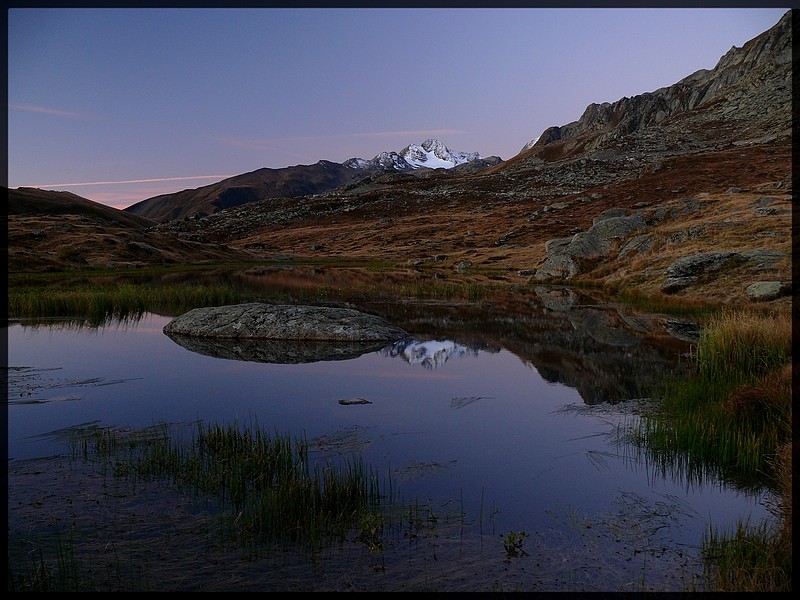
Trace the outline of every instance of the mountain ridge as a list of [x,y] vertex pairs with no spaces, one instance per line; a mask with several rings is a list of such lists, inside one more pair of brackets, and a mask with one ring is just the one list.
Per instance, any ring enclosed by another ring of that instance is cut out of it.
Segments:
[[160,195],[143,200],[123,209],[127,212],[162,222],[184,218],[205,216],[232,207],[267,198],[286,197],[299,197],[325,192],[383,172],[401,172],[440,168],[451,168],[475,161],[484,161],[483,157],[478,153],[453,152],[439,140],[429,139],[419,145],[411,144],[398,152],[381,152],[372,159],[352,158],[340,163],[324,160],[308,165],[298,165],[280,168],[262,168],[198,188]]

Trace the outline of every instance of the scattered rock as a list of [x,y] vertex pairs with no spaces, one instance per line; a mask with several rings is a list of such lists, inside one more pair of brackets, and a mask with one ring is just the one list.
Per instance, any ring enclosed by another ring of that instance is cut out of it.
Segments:
[[571,257],[565,254],[560,255],[549,256],[536,271],[534,277],[538,280],[560,279],[565,280],[572,279],[579,271],[579,267]]
[[758,302],[771,301],[787,295],[791,294],[792,288],[791,283],[778,281],[764,281],[757,282],[747,287],[744,293],[747,298],[753,302]]
[[469,269],[472,265],[472,261],[465,259],[461,261],[455,266],[455,269],[459,272],[463,272]]
[[761,207],[753,209],[754,216],[763,216],[776,215],[787,214],[790,212],[788,209],[784,209],[776,207]]
[[673,293],[695,283],[700,276],[718,271],[724,267],[743,261],[745,257],[739,253],[727,251],[728,252],[707,252],[679,258],[670,265],[666,272],[666,279],[660,289],[666,293]]
[[350,405],[359,405],[372,404],[372,402],[366,399],[358,397],[354,397],[356,398],[342,399],[337,402],[341,405],[349,406]]

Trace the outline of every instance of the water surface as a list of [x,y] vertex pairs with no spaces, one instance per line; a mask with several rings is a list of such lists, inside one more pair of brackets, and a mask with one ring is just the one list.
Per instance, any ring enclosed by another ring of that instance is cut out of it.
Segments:
[[[670,335],[663,317],[621,314],[596,307],[547,308],[539,299],[520,310],[444,304],[373,308],[411,333],[408,339],[349,358],[289,362],[233,359],[226,351],[193,351],[162,333],[171,317],[148,313],[138,319],[92,327],[57,322],[33,324],[13,321],[8,328],[9,355],[8,464],[66,451],[63,439],[51,432],[92,422],[105,426],[145,427],[158,423],[192,422],[256,424],[271,431],[307,438],[318,451],[360,457],[392,481],[393,489],[406,501],[423,501],[440,510],[463,509],[471,528],[500,548],[498,539],[511,530],[573,539],[576,565],[588,559],[585,532],[565,531],[581,523],[619,521],[617,540],[603,539],[601,546],[609,554],[642,557],[613,545],[663,548],[651,562],[681,559],[682,567],[697,575],[697,566],[685,567],[685,556],[695,555],[707,526],[732,528],[740,518],[757,522],[768,517],[763,496],[742,493],[715,479],[688,482],[679,476],[661,473],[629,446],[613,442],[615,425],[635,419],[648,383],[685,368],[681,357],[689,343]],[[639,537],[633,536],[632,524],[643,525]],[[527,562],[527,573],[535,573],[536,567]],[[653,567],[651,577],[665,576]]]

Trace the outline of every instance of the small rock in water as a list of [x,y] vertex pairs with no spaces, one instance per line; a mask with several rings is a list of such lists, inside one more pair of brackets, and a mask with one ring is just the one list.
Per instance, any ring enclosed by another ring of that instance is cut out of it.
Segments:
[[338,400],[339,404],[344,405],[355,405],[368,404],[372,404],[372,402],[363,398],[357,397],[356,398],[344,399]]

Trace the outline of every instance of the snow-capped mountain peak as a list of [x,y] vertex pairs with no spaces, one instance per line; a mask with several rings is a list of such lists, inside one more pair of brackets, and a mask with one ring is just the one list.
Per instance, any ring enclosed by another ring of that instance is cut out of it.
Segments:
[[434,169],[439,168],[448,169],[463,163],[482,158],[480,154],[476,152],[469,153],[452,151],[440,141],[435,139],[428,139],[420,145],[410,144],[399,152],[392,151],[382,152],[370,160],[358,158],[351,158],[343,164],[353,168],[363,168],[371,166],[382,169],[405,170],[424,168]]

